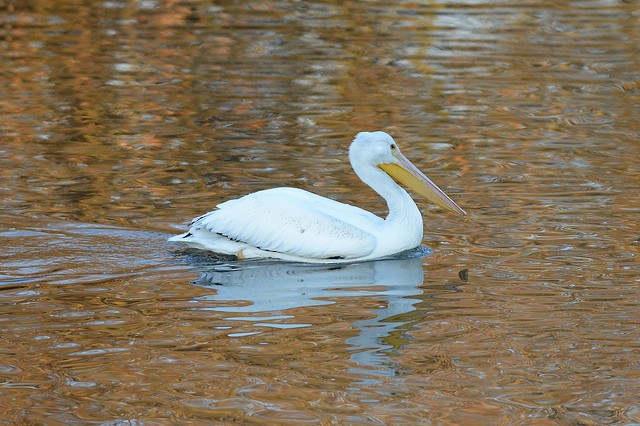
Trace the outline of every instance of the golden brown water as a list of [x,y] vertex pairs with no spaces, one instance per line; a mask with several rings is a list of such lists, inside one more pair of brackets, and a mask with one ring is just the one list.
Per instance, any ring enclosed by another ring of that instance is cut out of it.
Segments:
[[[193,424],[640,424],[640,200],[640,122],[640,8],[635,1],[514,2],[309,2],[11,1],[0,6],[0,233],[2,237],[0,381],[1,424],[128,425]],[[294,185],[384,214],[384,204],[352,175],[345,152],[357,130],[379,130],[391,132],[407,155],[471,214],[468,223],[419,201],[426,223],[424,241],[435,251],[428,257],[329,268],[266,262],[221,264],[199,255],[182,253],[164,240],[185,227],[186,221],[226,199],[273,186]]]

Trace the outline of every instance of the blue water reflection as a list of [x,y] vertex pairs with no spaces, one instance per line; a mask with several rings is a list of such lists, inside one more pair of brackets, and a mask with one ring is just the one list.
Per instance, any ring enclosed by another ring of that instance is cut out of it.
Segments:
[[[387,375],[395,374],[395,368],[389,368],[390,360],[385,351],[393,349],[393,345],[384,342],[392,333],[410,322],[406,314],[415,310],[415,305],[422,300],[419,296],[423,294],[422,284],[424,277],[422,261],[431,251],[424,247],[397,258],[352,264],[316,265],[266,261],[209,263],[196,261],[193,265],[202,274],[193,284],[213,289],[215,293],[198,297],[196,301],[208,301],[208,306],[200,309],[236,314],[226,319],[250,321],[253,325],[276,328],[310,327],[314,325],[306,322],[286,324],[269,321],[295,318],[289,311],[295,308],[334,304],[345,298],[374,298],[380,307],[370,312],[373,317],[353,322],[352,326],[358,330],[358,335],[345,340],[352,353],[351,360],[361,367],[368,367],[360,372]],[[304,321],[308,321],[310,317],[306,315]]]

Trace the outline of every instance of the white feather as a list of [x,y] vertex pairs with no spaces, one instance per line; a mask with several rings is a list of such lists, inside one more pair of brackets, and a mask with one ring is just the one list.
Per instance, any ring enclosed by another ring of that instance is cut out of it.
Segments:
[[296,188],[275,188],[250,194],[238,199],[225,202],[219,205],[217,209],[193,220],[191,230],[203,230],[221,235],[229,239],[264,251],[281,253],[304,258],[322,258],[341,257],[356,258],[368,255],[375,247],[376,239],[365,229],[357,225],[364,220],[384,222],[380,218],[359,208],[340,203]]

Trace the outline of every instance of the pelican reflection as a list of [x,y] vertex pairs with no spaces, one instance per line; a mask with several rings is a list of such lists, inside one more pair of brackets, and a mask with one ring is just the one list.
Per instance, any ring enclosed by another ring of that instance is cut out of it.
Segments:
[[[257,326],[277,328],[286,328],[314,326],[303,321],[296,324],[296,318],[288,311],[297,308],[340,303],[340,299],[351,298],[375,298],[378,308],[372,311],[368,309],[362,314],[368,318],[352,322],[353,327],[358,330],[358,335],[345,340],[353,352],[351,359],[361,367],[372,367],[380,374],[394,374],[388,367],[390,359],[384,352],[399,344],[384,343],[398,329],[413,320],[406,314],[415,310],[415,304],[421,301],[419,297],[423,292],[420,286],[423,282],[422,258],[430,251],[423,246],[418,252],[414,251],[403,258],[381,260],[352,264],[329,265],[277,262],[279,261],[233,262],[194,265],[202,275],[193,283],[216,291],[212,294],[198,297],[194,302],[206,301],[208,306],[197,309],[236,314],[225,319],[250,321]],[[394,337],[393,342],[404,341]],[[365,373],[373,373],[368,368]]]

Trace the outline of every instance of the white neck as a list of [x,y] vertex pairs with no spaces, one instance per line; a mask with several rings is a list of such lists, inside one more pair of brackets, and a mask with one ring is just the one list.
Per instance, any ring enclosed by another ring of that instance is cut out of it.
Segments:
[[423,230],[423,222],[421,213],[412,198],[404,189],[397,185],[391,177],[378,167],[368,164],[352,164],[354,171],[363,182],[369,186],[383,198],[385,199],[388,207],[388,214],[385,221],[393,231],[414,236],[418,239],[417,245],[421,241]]

